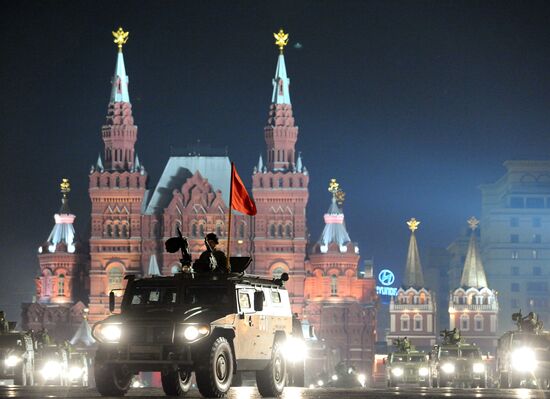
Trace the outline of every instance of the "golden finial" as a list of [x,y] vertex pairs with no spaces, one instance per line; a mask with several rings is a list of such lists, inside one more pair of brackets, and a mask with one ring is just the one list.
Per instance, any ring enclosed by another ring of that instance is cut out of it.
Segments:
[[288,43],[288,39],[289,35],[288,33],[284,33],[283,29],[280,29],[278,33],[273,33],[275,40],[275,45],[279,47],[281,53],[283,53],[284,46],[285,47]]
[[418,229],[418,225],[420,224],[420,221],[418,221],[414,218],[411,218],[410,220],[406,222],[409,227],[409,228],[414,234],[414,231]]
[[70,186],[69,180],[67,178],[63,178],[61,184],[60,183],[61,192],[64,196],[71,191]]
[[332,193],[333,195],[337,193],[339,190],[339,182],[338,184],[335,178],[331,179],[329,184],[328,191]]
[[335,195],[337,204],[341,207],[345,199],[345,192],[341,190],[339,190],[333,195]]
[[115,39],[114,38],[114,43],[118,45],[119,52],[123,51],[122,50],[122,46],[127,43],[129,32],[125,32],[120,26],[119,28],[116,32],[112,32],[112,34]]
[[473,231],[477,229],[479,222],[474,216],[473,216],[469,218],[467,222],[468,222],[470,229]]

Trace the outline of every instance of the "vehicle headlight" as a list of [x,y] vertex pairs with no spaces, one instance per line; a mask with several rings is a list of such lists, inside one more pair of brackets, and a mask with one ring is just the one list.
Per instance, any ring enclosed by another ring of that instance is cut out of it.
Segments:
[[324,385],[324,381],[322,380],[318,380],[317,383],[317,385],[321,387],[322,386]]
[[451,363],[446,363],[441,366],[442,371],[448,374],[451,374],[455,372],[455,365]]
[[187,342],[193,342],[204,337],[208,335],[210,331],[209,327],[204,325],[186,325],[188,326],[184,326],[183,332],[183,336]]
[[419,376],[423,377],[428,376],[429,372],[429,369],[426,367],[420,367],[418,372],[419,374]]
[[485,370],[485,365],[482,363],[474,363],[473,366],[473,372],[476,373],[483,373]]
[[392,368],[392,374],[397,377],[399,377],[403,375],[403,369],[399,367],[395,368]]
[[69,375],[71,380],[76,380],[80,378],[83,373],[83,369],[79,367],[75,366],[74,366],[70,368]]
[[365,387],[367,379],[365,374],[359,374],[357,377],[358,382],[360,383],[362,387]]
[[9,355],[4,361],[4,362],[7,367],[13,367],[19,363],[22,360],[21,357],[14,355]]
[[121,327],[121,323],[97,323],[94,327],[92,334],[95,339],[101,342],[116,343],[120,341],[121,334],[122,330]]
[[283,353],[286,359],[292,363],[303,361],[307,356],[307,349],[304,340],[294,337],[290,337],[286,339],[283,345]]
[[42,375],[45,380],[49,380],[58,377],[61,372],[61,364],[57,361],[52,361],[54,360],[46,362],[46,363],[42,369],[41,372]]
[[334,375],[333,374],[331,378],[333,381],[337,381],[338,380],[338,376],[335,374]]
[[526,347],[522,347],[513,351],[511,355],[511,362],[514,369],[521,372],[532,372],[537,368],[537,363],[535,353],[531,348]]

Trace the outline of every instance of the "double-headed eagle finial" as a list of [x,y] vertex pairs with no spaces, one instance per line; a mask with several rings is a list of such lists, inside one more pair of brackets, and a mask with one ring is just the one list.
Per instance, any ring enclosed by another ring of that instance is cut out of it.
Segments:
[[69,181],[67,178],[63,178],[61,183],[60,184],[60,190],[63,195],[63,197],[66,197],[67,195],[71,190]]
[[416,229],[417,230],[420,223],[421,222],[415,219],[416,218],[411,218],[410,220],[406,222],[409,227],[409,229],[414,233]]
[[479,224],[479,220],[473,216],[469,218],[467,222],[468,222],[469,226],[472,231],[476,230]]
[[113,30],[112,34],[115,39],[114,38],[114,43],[118,45],[119,52],[123,51],[122,50],[122,46],[127,42],[129,34],[129,32],[125,32],[120,26],[119,28],[115,33]]
[[330,180],[329,184],[328,191],[332,193],[336,201],[339,206],[343,206],[342,205],[345,199],[345,193],[340,187],[339,183],[334,178]]
[[273,33],[273,35],[275,39],[275,45],[279,47],[281,53],[283,53],[284,47],[288,44],[288,40],[289,34],[284,32],[281,28],[278,33]]

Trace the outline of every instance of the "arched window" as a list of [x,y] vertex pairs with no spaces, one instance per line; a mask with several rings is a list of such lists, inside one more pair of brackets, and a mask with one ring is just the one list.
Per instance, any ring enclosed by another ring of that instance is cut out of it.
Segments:
[[111,223],[108,223],[106,226],[106,236],[108,237],[112,237],[113,232],[112,231],[112,227]]
[[410,319],[409,315],[405,314],[403,316],[402,314],[400,319],[401,325],[401,331],[409,331],[410,327]]
[[127,223],[123,223],[122,226],[122,237],[124,238],[128,238],[129,234],[128,233],[128,225]]
[[278,237],[283,237],[283,228],[282,224],[279,224],[278,227]]
[[201,223],[199,226],[199,233],[200,237],[204,237],[205,236],[204,231],[204,224]]
[[482,331],[484,328],[484,323],[483,316],[479,314],[478,314],[474,316],[474,329],[477,331]]
[[238,233],[238,237],[242,239],[245,235],[245,227],[244,223],[240,223]]
[[414,316],[414,330],[417,331],[421,331],[423,328],[423,319],[421,315],[419,314],[418,314]]
[[122,288],[122,284],[123,276],[122,268],[118,267],[112,267],[108,272],[108,291],[121,289]]
[[284,183],[283,178],[279,178],[279,179],[278,183],[279,187],[283,187]]
[[64,296],[65,294],[65,289],[64,291],[65,285],[65,276],[62,274],[58,276],[58,283],[57,292],[58,296]]
[[273,224],[271,224],[269,228],[270,236],[271,237],[275,237],[276,231],[275,225]]
[[462,314],[460,317],[460,329],[463,331],[469,331],[469,316],[466,314]]
[[337,290],[337,276],[334,274],[332,274],[331,277],[331,296],[336,296],[338,295]]
[[215,232],[218,237],[222,237],[223,236],[222,232],[223,233],[222,229],[223,227],[223,222],[221,221],[217,221],[216,223]]
[[285,271],[285,269],[281,267],[277,267],[273,270],[272,274],[273,278],[279,278]]
[[114,236],[115,238],[119,238],[120,236],[120,227],[118,223],[116,225],[115,223],[114,230]]
[[287,238],[291,238],[292,236],[292,226],[289,224],[287,224],[286,227],[286,236]]
[[263,178],[260,178],[259,180],[259,184],[260,188],[263,188]]
[[193,237],[197,237],[197,226],[194,222],[191,227],[191,236]]

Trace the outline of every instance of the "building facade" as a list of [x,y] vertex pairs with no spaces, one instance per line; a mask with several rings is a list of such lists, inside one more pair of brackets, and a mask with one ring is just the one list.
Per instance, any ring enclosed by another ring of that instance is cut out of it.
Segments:
[[411,231],[404,280],[404,284],[398,289],[397,296],[391,298],[389,309],[390,313],[390,330],[386,337],[388,348],[392,345],[393,341],[398,338],[408,337],[411,343],[420,349],[429,349],[436,343],[436,313],[437,309],[434,292],[425,286],[424,279],[415,233],[420,222],[413,218],[407,222]]
[[497,342],[498,308],[497,293],[489,287],[478,246],[475,231],[480,221],[473,217],[468,220],[471,230],[471,234],[466,257],[464,264],[460,285],[451,292],[449,298],[449,311],[450,329],[457,328],[468,341],[475,343],[485,352],[495,353]]
[[521,309],[523,313],[536,312],[546,325],[550,324],[549,282],[550,270],[548,263],[550,256],[550,234],[546,233],[550,225],[550,161],[505,161],[506,174],[494,183],[480,186],[482,194],[481,239],[482,255],[487,276],[492,286],[499,294],[499,333],[515,328],[510,316]]

